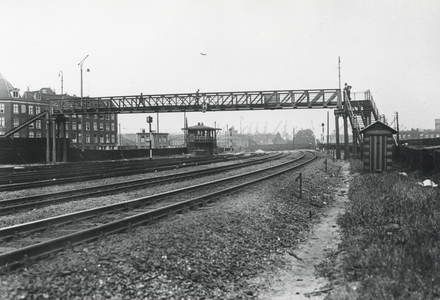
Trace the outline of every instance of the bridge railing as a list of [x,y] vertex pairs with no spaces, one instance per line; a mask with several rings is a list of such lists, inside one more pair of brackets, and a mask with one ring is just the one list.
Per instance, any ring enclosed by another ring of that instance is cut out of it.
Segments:
[[51,101],[54,108],[54,113],[75,114],[80,114],[120,112],[163,112],[186,111],[210,111],[233,110],[272,109],[295,108],[342,108],[342,101],[339,89],[313,89],[309,90],[288,90],[266,91],[224,92],[166,94],[122,96],[74,98],[75,99],[55,99]]

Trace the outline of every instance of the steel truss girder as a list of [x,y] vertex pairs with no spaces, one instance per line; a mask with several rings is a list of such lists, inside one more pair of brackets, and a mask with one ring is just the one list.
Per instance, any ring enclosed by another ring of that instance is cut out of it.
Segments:
[[316,108],[342,108],[343,103],[339,89],[313,89],[311,90],[288,90],[266,91],[226,92],[197,93],[166,94],[123,96],[101,97],[88,97],[69,99],[51,99],[55,114],[92,114],[115,113],[139,113],[197,111],[220,111],[277,109]]

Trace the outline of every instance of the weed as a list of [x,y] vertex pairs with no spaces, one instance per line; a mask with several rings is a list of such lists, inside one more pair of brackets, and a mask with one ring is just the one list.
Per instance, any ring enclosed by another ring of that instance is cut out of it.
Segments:
[[440,295],[440,201],[437,189],[420,187],[416,183],[417,174],[404,178],[395,173],[385,174],[365,174],[357,177],[351,184],[349,193],[350,203],[345,213],[341,215],[338,221],[343,231],[343,241],[341,246],[348,251],[343,260],[343,272],[347,281],[360,281],[362,287],[360,293],[363,299],[438,299]]

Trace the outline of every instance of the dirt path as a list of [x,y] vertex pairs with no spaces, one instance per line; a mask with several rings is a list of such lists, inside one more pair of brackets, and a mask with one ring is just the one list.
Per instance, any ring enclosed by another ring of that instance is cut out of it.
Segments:
[[325,298],[331,290],[328,280],[322,277],[316,278],[315,273],[315,265],[321,263],[331,251],[336,251],[340,240],[339,227],[336,223],[338,215],[344,211],[345,204],[348,200],[347,195],[349,184],[351,177],[349,173],[349,163],[345,162],[341,162],[341,182],[335,194],[335,201],[312,231],[307,241],[299,246],[294,252],[297,258],[289,254],[287,258],[289,262],[288,266],[278,274],[270,290],[266,294],[262,294],[259,299],[263,300],[289,300],[312,299],[316,300]]

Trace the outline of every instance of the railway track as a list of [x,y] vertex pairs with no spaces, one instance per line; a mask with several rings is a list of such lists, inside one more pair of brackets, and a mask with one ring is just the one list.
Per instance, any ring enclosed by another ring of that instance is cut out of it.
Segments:
[[288,154],[280,154],[240,162],[236,164],[209,168],[209,169],[191,171],[140,179],[120,182],[112,184],[102,185],[64,191],[36,195],[17,198],[4,200],[0,200],[0,215],[14,213],[20,211],[39,208],[45,206],[57,204],[86,198],[102,196],[145,188],[160,184],[165,184],[214,174],[257,164],[281,158]]
[[199,165],[211,164],[223,161],[228,161],[229,157],[217,157],[208,159],[195,158],[151,161],[147,160],[116,161],[103,163],[104,162],[73,164],[57,165],[45,167],[30,167],[15,169],[11,171],[0,171],[0,191],[8,191],[63,184],[81,181],[86,181],[105,178],[145,173]]
[[310,162],[316,158],[315,152],[307,151],[300,157],[271,167],[197,185],[150,196],[135,199],[112,205],[97,208],[33,222],[17,225],[0,229],[0,238],[4,239],[0,246],[0,250],[4,252],[0,257],[0,269],[4,270],[27,262],[30,259],[38,258],[74,245],[93,240],[104,234],[113,233],[129,229],[134,226],[153,222],[157,219],[183,212],[189,209],[197,208],[235,191],[292,170]]

